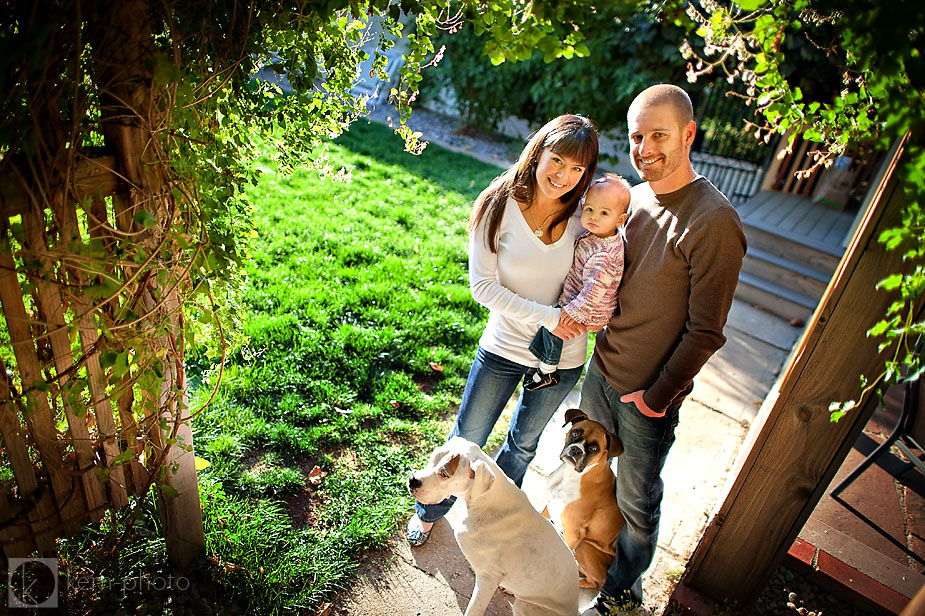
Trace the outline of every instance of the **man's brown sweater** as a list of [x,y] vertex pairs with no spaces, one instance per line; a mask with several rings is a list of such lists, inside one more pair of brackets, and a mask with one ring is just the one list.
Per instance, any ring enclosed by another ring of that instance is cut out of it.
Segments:
[[645,403],[655,411],[661,411],[691,391],[693,378],[713,353],[725,343],[723,329],[733,297],[746,248],[746,241],[739,216],[726,198],[706,178],[700,177],[673,193],[655,195],[647,182],[633,188],[626,231],[625,269],[616,313],[597,338],[594,359],[609,384],[621,395],[643,389]]

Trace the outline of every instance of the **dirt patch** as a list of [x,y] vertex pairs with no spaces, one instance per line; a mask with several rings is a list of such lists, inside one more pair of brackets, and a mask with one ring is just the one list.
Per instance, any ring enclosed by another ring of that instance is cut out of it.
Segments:
[[323,473],[318,466],[318,459],[313,457],[300,460],[297,465],[306,481],[299,491],[284,497],[287,511],[296,526],[307,526],[314,529],[317,519],[314,513],[324,507],[327,499],[325,494],[318,489],[323,482]]

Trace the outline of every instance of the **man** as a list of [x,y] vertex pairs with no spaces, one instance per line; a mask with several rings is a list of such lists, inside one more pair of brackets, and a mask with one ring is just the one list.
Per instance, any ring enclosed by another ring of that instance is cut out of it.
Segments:
[[692,380],[712,354],[726,342],[722,333],[747,245],[739,218],[727,199],[707,180],[695,173],[689,157],[696,130],[690,98],[680,87],[663,84],[647,88],[634,99],[627,116],[632,164],[644,182],[632,189],[626,232],[625,270],[615,314],[598,337],[582,390],[580,408],[619,435],[625,447],[617,468],[617,500],[626,522],[617,542],[616,555],[597,600],[582,616],[633,612],[642,601],[641,575],[650,566],[656,549],[663,485],[660,474],[673,441],[681,403],[692,388]]

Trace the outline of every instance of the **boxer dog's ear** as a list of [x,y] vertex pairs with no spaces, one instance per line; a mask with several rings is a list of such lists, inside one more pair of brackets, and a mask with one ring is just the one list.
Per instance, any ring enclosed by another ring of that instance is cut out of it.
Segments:
[[482,460],[477,460],[470,463],[470,479],[472,479],[472,485],[469,498],[475,499],[482,495],[490,489],[495,479],[495,475],[491,468]]
[[585,413],[579,409],[568,409],[565,414],[565,422],[563,426],[586,420],[588,419]]
[[624,449],[621,439],[617,436],[609,432],[606,432],[607,442],[608,458],[617,457],[623,453]]

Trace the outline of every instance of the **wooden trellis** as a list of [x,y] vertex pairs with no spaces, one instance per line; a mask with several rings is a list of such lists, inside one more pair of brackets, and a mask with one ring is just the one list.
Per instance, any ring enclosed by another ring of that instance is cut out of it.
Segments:
[[[0,542],[5,557],[24,557],[34,552],[54,554],[54,538],[74,534],[84,522],[98,521],[107,508],[125,506],[130,495],[142,496],[156,475],[164,445],[163,431],[155,415],[137,420],[132,408],[131,374],[112,385],[113,370],[101,367],[101,352],[106,350],[93,315],[101,304],[81,289],[89,287],[84,270],[66,264],[84,251],[67,252],[74,242],[84,245],[103,238],[105,226],[92,216],[94,211],[105,220],[107,199],[119,201],[127,186],[114,171],[115,157],[85,159],[74,179],[73,192],[81,203],[89,198],[96,206],[88,212],[78,211],[74,200],[61,200],[58,208],[39,210],[26,199],[19,199],[10,184],[5,185],[0,243],[0,300],[19,378],[12,378],[3,364],[4,378],[0,378],[0,430],[4,455],[13,471],[15,486],[7,484],[0,493]],[[181,426],[180,441],[191,445],[191,434]],[[183,475],[164,476],[176,488]],[[176,299],[164,303],[167,310],[179,308]],[[20,238],[10,227],[18,224]],[[82,235],[80,226],[91,231]]]
[[13,480],[0,481],[0,556],[7,558],[54,554],[54,538],[75,534],[85,522],[99,520],[108,508],[121,508],[155,484],[160,488],[170,556],[178,565],[186,565],[204,546],[204,542],[185,383],[183,302],[194,287],[190,275],[202,241],[201,222],[191,213],[183,186],[170,178],[162,135],[157,134],[160,92],[150,70],[153,52],[145,2],[133,0],[101,6],[87,16],[86,35],[101,61],[77,65],[65,54],[47,71],[87,70],[87,77],[74,82],[95,84],[89,94],[72,97],[71,124],[61,121],[59,85],[54,79],[30,82],[28,72],[15,84],[30,107],[36,144],[22,154],[0,158],[0,302],[10,345],[0,350],[0,465],[12,468]]

